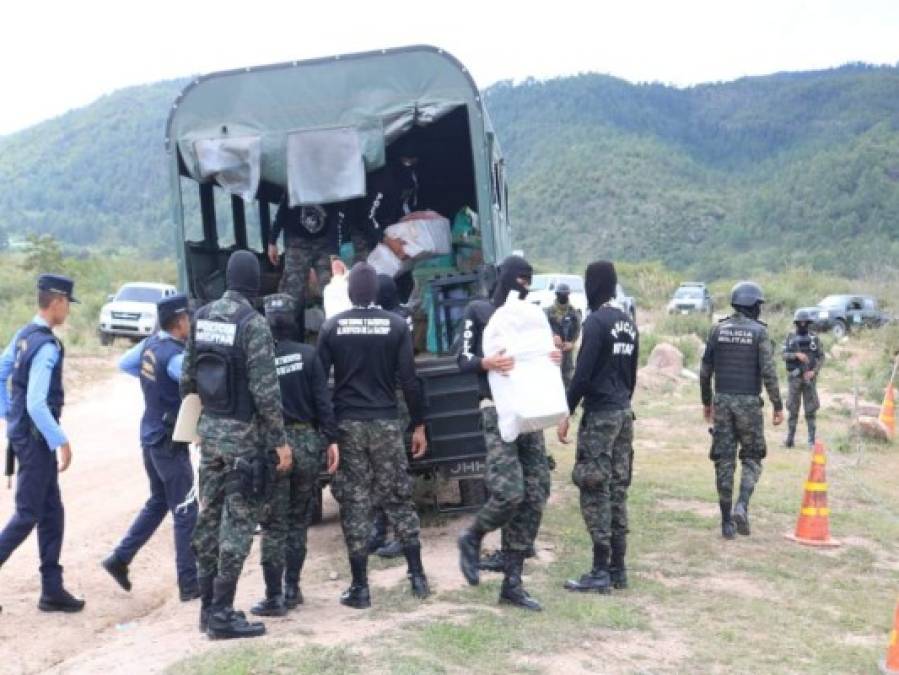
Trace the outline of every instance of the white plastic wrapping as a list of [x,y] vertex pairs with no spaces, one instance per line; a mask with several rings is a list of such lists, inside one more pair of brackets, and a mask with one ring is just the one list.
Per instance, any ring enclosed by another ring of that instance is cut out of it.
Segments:
[[449,220],[433,212],[423,212],[416,214],[409,214],[423,216],[418,218],[405,218],[401,222],[388,226],[385,230],[385,236],[403,240],[405,253],[413,260],[452,253],[452,238]]
[[384,274],[395,277],[401,273],[405,268],[403,262],[390,248],[383,244],[378,244],[371,252],[367,259],[367,263],[373,267],[378,274]]
[[483,339],[483,351],[486,356],[502,350],[515,359],[515,365],[509,373],[504,375],[493,371],[489,372],[488,377],[497,412],[500,435],[507,442],[512,442],[522,433],[537,431],[556,426],[568,413],[566,397],[560,369],[551,361],[549,354],[555,349],[551,329],[544,313],[538,306],[518,298],[517,293],[513,291],[504,305],[496,310],[484,330]]
[[349,298],[348,291],[348,281],[346,276],[342,275],[334,275],[331,280],[325,287],[323,291],[323,298],[324,310],[326,319],[353,308]]

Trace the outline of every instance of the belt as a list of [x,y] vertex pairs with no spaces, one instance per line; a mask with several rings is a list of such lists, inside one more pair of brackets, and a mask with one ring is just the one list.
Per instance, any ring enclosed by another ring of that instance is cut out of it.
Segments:
[[313,425],[308,422],[292,422],[288,423],[285,423],[285,428],[295,430],[303,430],[312,429]]

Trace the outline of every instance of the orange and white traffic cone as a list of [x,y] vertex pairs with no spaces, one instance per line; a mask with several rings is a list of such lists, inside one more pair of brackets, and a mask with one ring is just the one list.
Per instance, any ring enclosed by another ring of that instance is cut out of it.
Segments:
[[824,446],[821,441],[817,441],[814,446],[810,471],[805,486],[805,491],[795,532],[786,534],[787,538],[802,544],[819,547],[835,547],[841,544],[830,537],[829,528],[829,516],[830,512],[827,502],[827,487],[825,467],[826,461]]
[[894,389],[891,381],[886,390],[879,416],[879,422],[883,425],[891,439],[895,437],[896,428],[895,425],[895,408]]
[[899,675],[899,602],[897,604],[894,614],[893,628],[890,634],[889,642],[885,659],[880,662],[880,671],[886,675]]

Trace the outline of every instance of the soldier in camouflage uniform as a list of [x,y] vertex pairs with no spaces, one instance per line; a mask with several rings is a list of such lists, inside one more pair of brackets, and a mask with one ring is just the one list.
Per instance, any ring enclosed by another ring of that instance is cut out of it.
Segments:
[[581,314],[570,303],[570,287],[564,283],[560,283],[556,289],[556,301],[553,306],[545,310],[548,319],[552,330],[556,347],[562,352],[563,358],[561,367],[563,380],[566,390],[570,385],[574,371],[574,348],[581,332]]
[[307,530],[310,525],[324,450],[327,444],[327,470],[333,475],[339,462],[338,435],[326,378],[313,346],[299,342],[304,332],[300,325],[296,303],[290,295],[278,294],[265,297],[265,313],[275,339],[275,363],[280,385],[283,414],[287,439],[293,454],[292,471],[275,477],[272,496],[264,506],[260,522],[262,526],[261,559],[267,595],[250,610],[260,616],[283,616],[303,601],[299,580],[306,553]]
[[[542,432],[521,433],[514,442],[503,442],[498,429],[497,416],[487,375],[490,370],[505,373],[514,368],[514,359],[504,353],[484,354],[482,344],[483,332],[495,310],[504,304],[511,292],[516,292],[522,299],[527,295],[532,277],[532,267],[525,259],[512,255],[501,264],[500,276],[492,301],[479,299],[471,302],[465,310],[463,337],[457,360],[460,371],[477,374],[479,383],[482,419],[487,451],[485,479],[489,494],[488,500],[477,514],[473,523],[459,536],[460,568],[469,584],[477,585],[479,581],[481,543],[487,532],[502,529],[502,560],[504,577],[500,592],[500,602],[539,612],[543,607],[523,588],[522,577],[524,559],[533,547],[542,519],[543,510],[550,492],[550,473]],[[561,364],[561,354],[557,351],[550,355],[556,365]]]
[[423,600],[430,592],[422,564],[419,536],[419,519],[412,501],[412,483],[397,411],[396,388],[398,382],[403,392],[413,428],[412,458],[422,457],[427,449],[421,392],[416,378],[411,335],[403,318],[375,306],[378,285],[376,270],[364,263],[356,263],[349,276],[348,289],[353,308],[328,319],[319,334],[318,354],[326,374],[334,367],[334,406],[339,428],[341,462],[332,484],[332,492],[340,505],[340,516],[352,574],[352,583],[339,600],[343,605],[359,609],[371,606],[367,576],[368,544],[372,521],[372,504],[379,504],[386,512],[388,520],[402,544],[407,563],[407,573],[413,595]]
[[[584,335],[574,374],[567,392],[569,410],[573,414],[582,399],[584,412],[578,432],[576,461],[571,480],[579,487],[581,512],[593,543],[593,563],[591,569],[578,579],[570,579],[565,584],[566,589],[579,592],[608,593],[612,586],[622,589],[627,587],[625,559],[628,528],[627,495],[631,480],[633,456],[633,414],[630,403],[635,388],[639,353],[639,334],[630,316],[610,302],[616,295],[617,276],[613,263],[606,261],[597,261],[588,266],[585,275],[585,286],[591,312],[584,324]],[[566,444],[569,422],[567,418],[559,427],[559,439]]]
[[[764,298],[762,289],[754,282],[740,282],[732,289],[731,302],[736,312],[711,329],[703,357],[700,376],[701,397],[706,422],[713,423],[710,458],[714,462],[724,538],[733,539],[736,531],[743,535],[750,535],[748,504],[762,470],[762,461],[766,455],[761,393],[763,383],[774,409],[773,423],[778,426],[783,420],[783,408],[773,356],[773,348],[765,325],[758,320]],[[738,446],[742,470],[738,500],[732,511],[734,484]],[[714,399],[711,391],[714,377]]]
[[258,259],[250,251],[237,251],[229,258],[226,274],[227,290],[222,298],[197,311],[186,348],[181,383],[181,395],[198,393],[204,406],[198,427],[201,449],[199,473],[199,497],[201,509],[192,541],[198,564],[201,603],[200,627],[213,639],[261,636],[265,631],[263,623],[248,623],[242,613],[234,611],[233,602],[239,577],[251,544],[264,494],[259,478],[267,473],[269,463],[277,456],[277,470],[288,471],[293,460],[285,438],[272,335],[265,320],[254,309],[249,300],[259,293],[260,271]]
[[818,336],[810,330],[812,320],[808,310],[799,309],[794,316],[795,332],[791,332],[786,338],[783,350],[783,354],[788,375],[788,397],[786,406],[788,413],[788,430],[784,443],[786,447],[793,447],[800,406],[804,407],[807,426],[809,446],[813,446],[816,438],[816,412],[820,406],[816,387],[817,379],[825,359],[825,354]]

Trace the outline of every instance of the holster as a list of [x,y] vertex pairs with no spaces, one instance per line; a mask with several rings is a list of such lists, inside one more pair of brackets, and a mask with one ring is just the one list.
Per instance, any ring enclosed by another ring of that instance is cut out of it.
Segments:
[[251,459],[239,458],[235,459],[226,482],[226,495],[240,494],[247,499],[262,501],[268,499],[272,485],[271,474],[271,464],[264,455],[260,454]]

